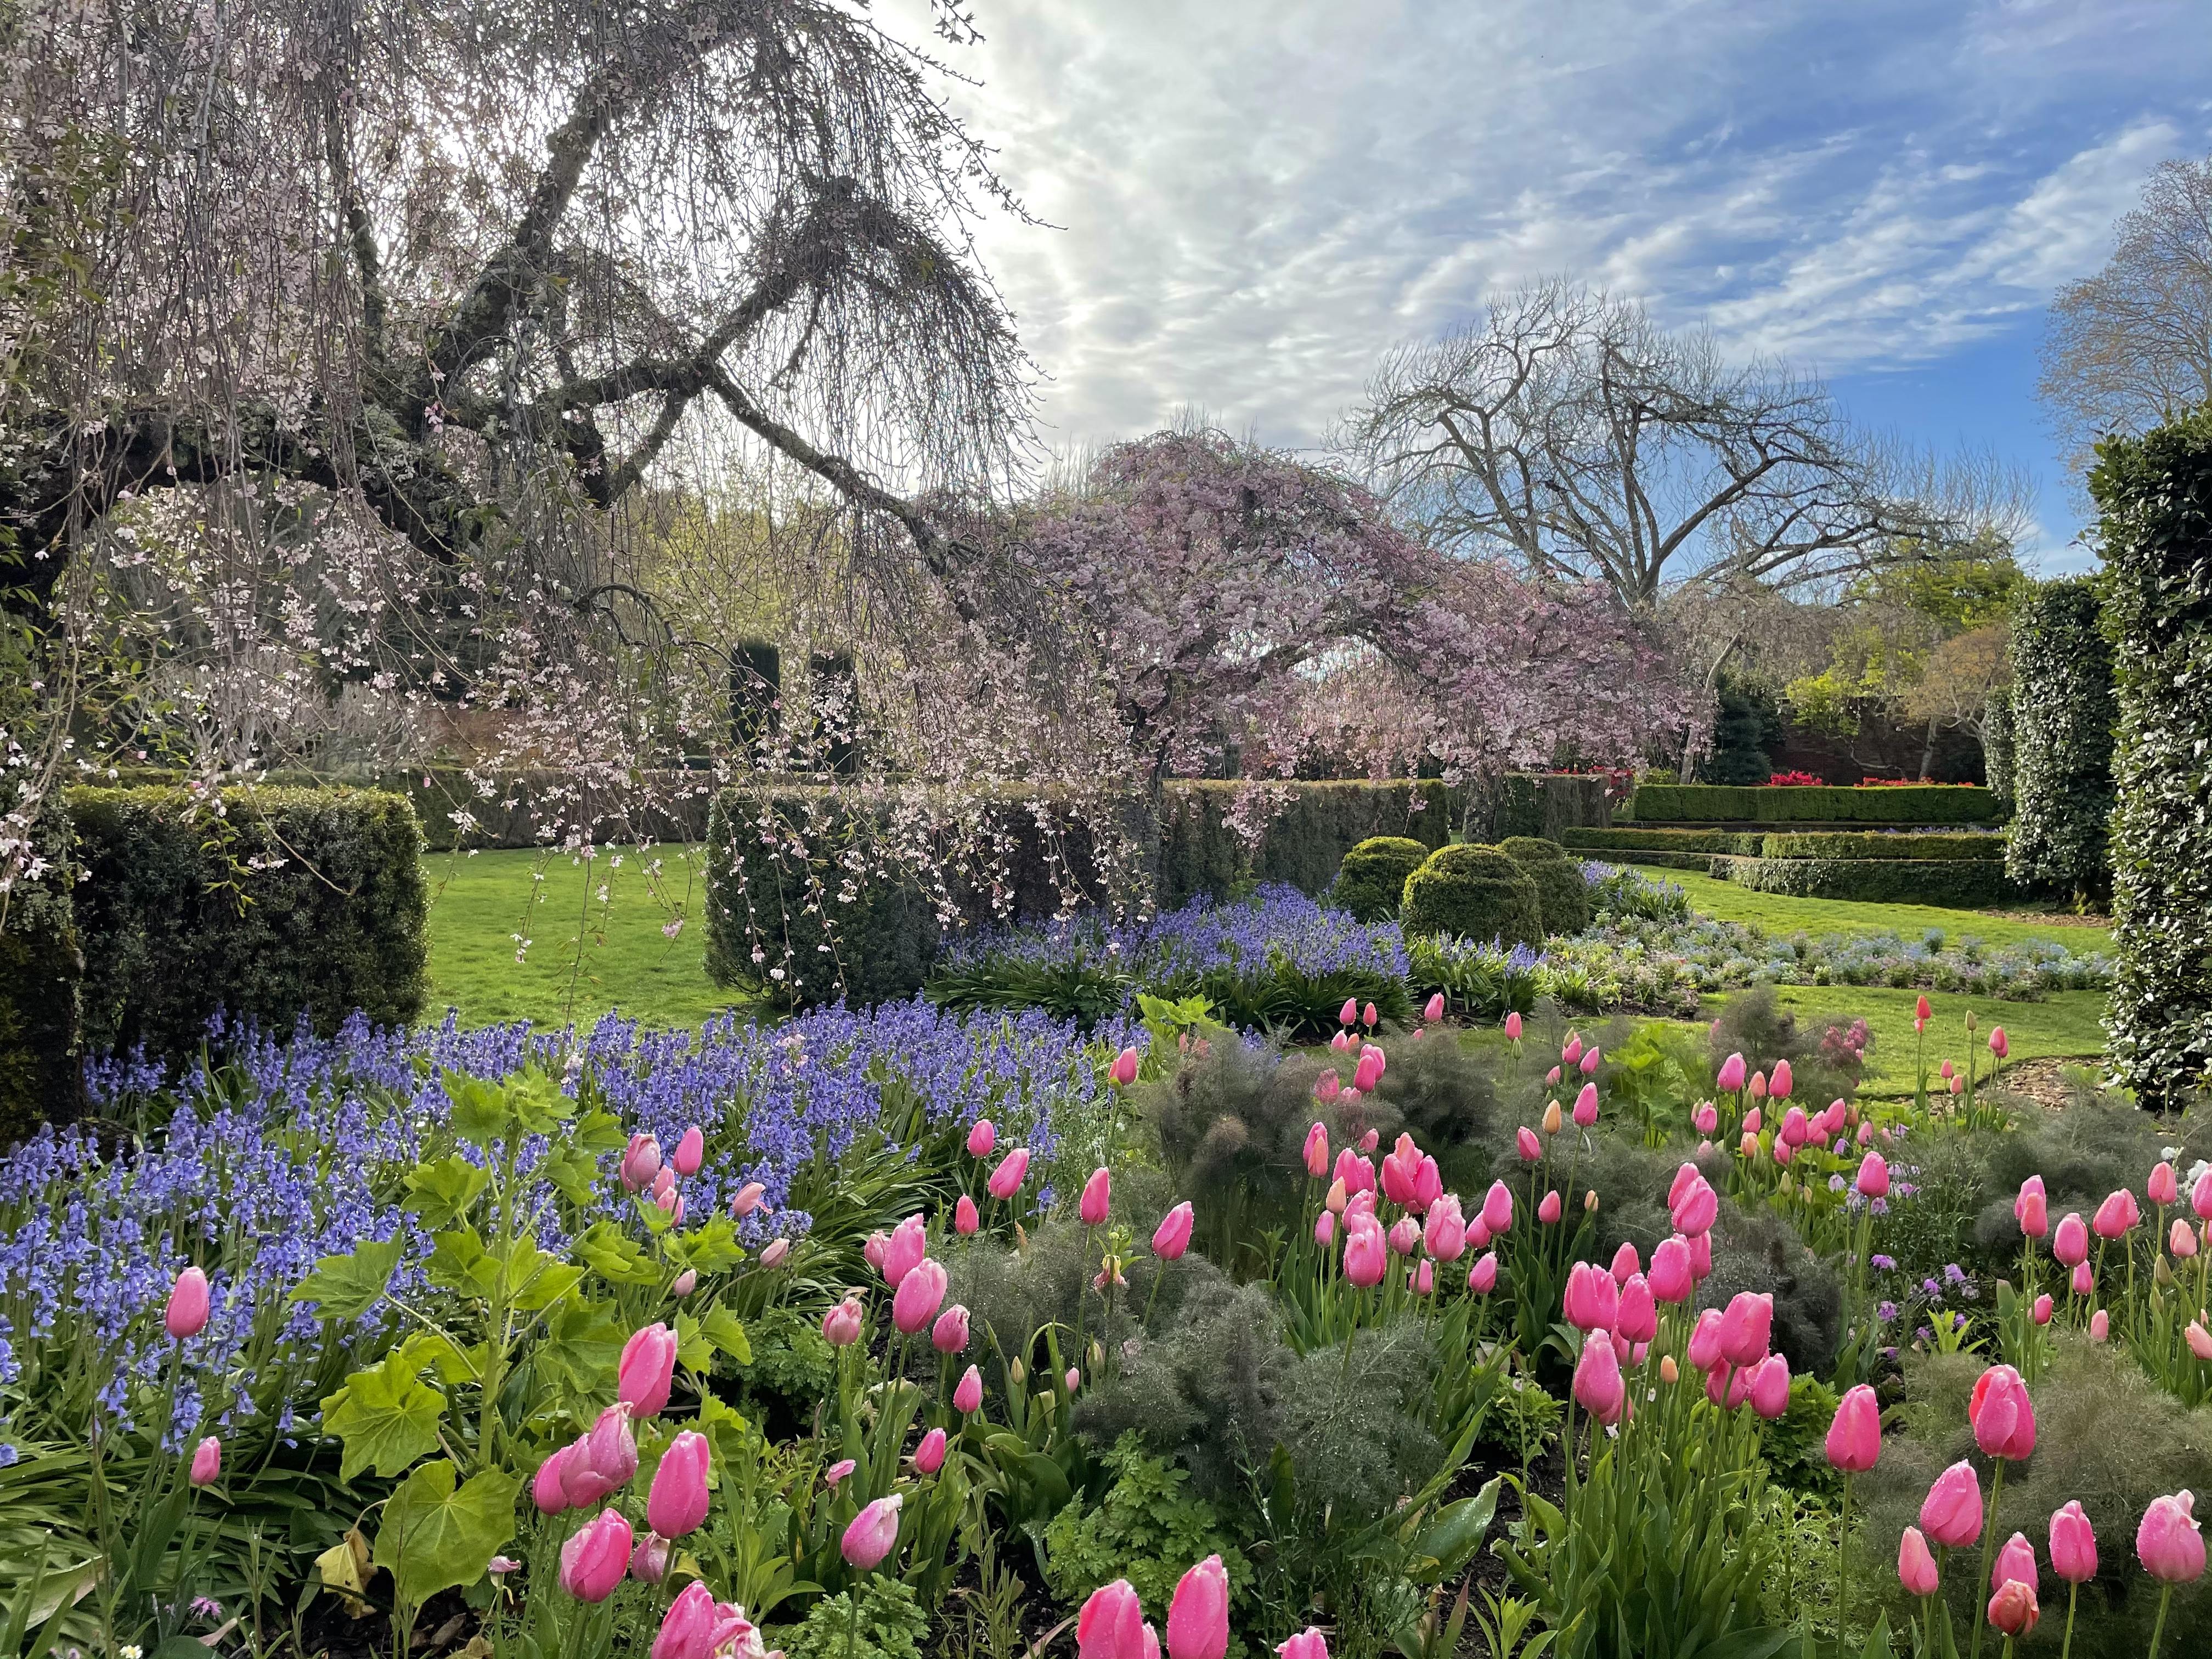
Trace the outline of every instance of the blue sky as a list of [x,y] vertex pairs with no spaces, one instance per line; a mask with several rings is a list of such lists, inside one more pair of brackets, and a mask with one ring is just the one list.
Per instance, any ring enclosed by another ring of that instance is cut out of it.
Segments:
[[[2057,286],[2102,264],[2112,225],[2156,161],[2212,151],[2212,0],[2014,0],[2014,3],[1729,4],[1715,0],[975,0],[985,43],[948,57],[974,82],[948,94],[1043,225],[988,222],[979,240],[1042,371],[1048,442],[1098,442],[1148,429],[1197,404],[1225,426],[1292,447],[1317,444],[1385,347],[1472,314],[1488,295],[1528,276],[1566,272],[1644,299],[1666,322],[1709,325],[1735,355],[1775,354],[1826,375],[1855,418],[1935,446],[1987,449],[2034,471],[2042,568],[2078,566],[2079,504],[2033,397],[2044,306]],[[911,33],[922,0],[887,0],[886,20]]]

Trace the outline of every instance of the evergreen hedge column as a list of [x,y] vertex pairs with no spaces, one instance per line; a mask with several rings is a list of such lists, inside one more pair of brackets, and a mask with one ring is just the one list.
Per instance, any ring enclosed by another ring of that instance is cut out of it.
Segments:
[[2070,578],[2042,584],[2023,603],[2013,627],[2014,744],[2012,786],[2016,806],[2007,860],[2008,874],[2021,884],[2057,888],[2081,897],[2101,896],[2108,890],[2107,824],[2112,805],[2112,752],[2114,712],[2110,651],[2100,631],[2098,587],[2090,578]]
[[2212,406],[2137,438],[2105,441],[2088,484],[2099,507],[2118,706],[2112,852],[2118,971],[2107,1022],[2115,1065],[2145,1106],[2170,1110],[2212,1073]]

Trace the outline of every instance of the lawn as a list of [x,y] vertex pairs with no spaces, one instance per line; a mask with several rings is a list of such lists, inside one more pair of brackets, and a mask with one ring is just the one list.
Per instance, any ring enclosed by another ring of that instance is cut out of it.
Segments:
[[1917,939],[1931,929],[1942,929],[1952,944],[1971,935],[1992,946],[2038,939],[2053,940],[2076,952],[2109,951],[2112,947],[2110,927],[2055,918],[2046,921],[2021,921],[1985,912],[1931,906],[1793,897],[1754,891],[1698,873],[1646,866],[1644,873],[1681,885],[1697,911],[1717,919],[1754,924],[1772,934],[1893,932],[1908,939]]
[[[2056,994],[2040,1002],[2005,1002],[1942,993],[1929,993],[1931,1012],[1926,1053],[1931,1074],[1945,1057],[1963,1066],[1969,1049],[1964,1019],[1970,1011],[1977,1016],[1976,1033],[1971,1041],[1982,1069],[1990,1063],[1985,1042],[1992,1023],[2004,1025],[2012,1061],[2048,1057],[2087,1058],[2102,1054],[2106,1047],[2101,1023],[2107,999],[2101,991],[2073,991]],[[1778,1002],[1796,1012],[1801,1026],[1820,1027],[1833,1021],[1864,1017],[1875,1040],[1869,1051],[1864,1091],[1877,1095],[1910,1094],[1916,1083],[1912,1022],[1918,993],[1904,988],[1825,986],[1776,988]]]
[[[613,1008],[657,1027],[695,1026],[741,999],[712,984],[702,968],[705,885],[695,848],[665,845],[653,849],[606,848],[588,863],[556,852],[499,851],[431,855],[424,863],[433,894],[428,921],[431,992],[425,1015],[436,1018],[451,1005],[468,1026],[520,1018],[544,1024],[588,1023]],[[529,941],[519,964],[517,935]]]

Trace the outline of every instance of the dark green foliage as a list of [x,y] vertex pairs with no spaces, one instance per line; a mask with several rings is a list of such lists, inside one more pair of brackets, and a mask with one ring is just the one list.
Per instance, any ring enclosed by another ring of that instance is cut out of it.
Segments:
[[1571,935],[1581,933],[1590,925],[1589,893],[1579,866],[1559,842],[1537,837],[1512,836],[1498,843],[1499,848],[1524,868],[1536,884],[1544,931],[1549,935]]
[[1751,854],[1769,860],[1799,859],[1895,860],[1956,860],[2001,862],[2005,855],[2005,840],[2000,835],[1944,833],[1791,832],[1743,838],[1756,841]]
[[1772,756],[1784,736],[1784,722],[1774,696],[1763,686],[1731,676],[1723,676],[1717,687],[1716,721],[1711,746],[1697,770],[1701,781],[1720,786],[1764,784],[1772,771]]
[[1986,697],[1983,736],[1985,777],[1993,799],[2008,809],[2014,801],[2014,744],[2012,687],[2008,684],[1990,690]]
[[1348,1357],[1340,1346],[1316,1350],[1297,1360],[1275,1427],[1275,1437],[1291,1454],[1298,1507],[1316,1518],[1327,1511],[1332,1528],[1378,1520],[1434,1474],[1444,1461],[1445,1449],[1426,1425],[1437,1358],[1417,1322],[1408,1318],[1385,1327],[1360,1330]]
[[357,1009],[378,1024],[407,1025],[421,1013],[426,990],[426,894],[416,817],[404,798],[378,791],[264,787],[223,791],[219,805],[182,790],[72,788],[66,798],[87,878],[76,890],[77,928],[86,962],[82,1021],[87,1046],[127,1048],[143,1042],[151,1052],[179,1056],[197,1050],[210,1018],[220,1012],[285,1034],[301,1018],[326,1036]]
[[2115,718],[2112,653],[2101,632],[2098,587],[2092,578],[2078,576],[2040,584],[2018,606],[2012,623],[2014,813],[2007,867],[2018,882],[2100,897],[2111,888],[2106,849],[2107,823],[2113,806],[2112,750]]
[[1774,1298],[1773,1347],[1787,1358],[1793,1374],[1828,1375],[1834,1364],[1842,1331],[1842,1288],[1834,1271],[1808,1250],[1788,1224],[1767,1209],[1747,1210],[1735,1202],[1723,1202],[1712,1231],[1714,1273],[1699,1287],[1698,1305],[1724,1307],[1735,1294],[1745,1291],[1771,1293]]
[[1480,942],[1539,944],[1544,936],[1540,896],[1533,878],[1508,854],[1493,847],[1460,843],[1440,849],[1407,879],[1401,919],[1407,933],[1451,935]]
[[794,1628],[777,1628],[763,1632],[791,1659],[921,1659],[930,1624],[912,1588],[889,1573],[867,1574],[854,1590],[825,1597],[811,1606],[804,1623]]
[[781,688],[781,652],[774,642],[753,638],[738,642],[730,672],[731,733],[732,746],[742,755],[750,755],[757,744],[777,732]]
[[1448,1030],[1418,1041],[1398,1041],[1389,1045],[1389,1062],[1364,1115],[1372,1121],[1393,1112],[1426,1151],[1437,1152],[1492,1138],[1497,1124],[1497,1091],[1485,1057],[1453,1039]]
[[1145,1452],[1143,1437],[1133,1431],[1121,1435],[1103,1460],[1115,1479],[1097,1504],[1069,1504],[1047,1526],[1043,1540],[1050,1588],[1063,1604],[1076,1608],[1099,1586],[1124,1577],[1148,1608],[1166,1608],[1181,1577],[1192,1565],[1218,1553],[1229,1578],[1234,1606],[1250,1584],[1251,1567],[1232,1542],[1212,1504],[1184,1491],[1188,1473]]
[[1603,777],[1558,773],[1509,774],[1493,779],[1478,779],[1468,786],[1465,839],[1492,843],[1508,836],[1541,836],[1559,840],[1571,828],[1605,825],[1611,818]]
[[1420,842],[1401,836],[1376,836],[1361,842],[1346,854],[1331,891],[1329,902],[1368,923],[1397,916],[1406,878],[1425,860],[1432,848]]
[[1560,837],[1565,848],[1601,855],[1620,851],[1656,851],[1701,856],[1713,854],[1757,854],[1762,837],[1759,834],[1698,829],[1675,829],[1643,825],[1566,830]]
[[2016,897],[2017,889],[2002,865],[1989,860],[1940,859],[1936,860],[1794,857],[1714,859],[1711,873],[1753,890],[1796,896],[1877,902],[1917,903],[1963,908],[1989,908]]
[[2137,439],[2108,439],[2088,482],[2101,514],[2106,627],[2112,644],[2118,725],[2113,764],[2118,806],[2112,821],[2114,921],[2119,965],[2109,1024],[2115,1067],[2146,1106],[2172,1109],[2212,1073],[2212,409],[2202,409]]
[[1714,1073],[1729,1054],[1741,1052],[1751,1069],[1771,1075],[1778,1061],[1788,1059],[1796,1080],[1792,1097],[1815,1111],[1837,1097],[1849,1097],[1856,1091],[1861,1069],[1828,1035],[1844,1028],[1831,1023],[1817,1031],[1799,1025],[1795,1014],[1780,1005],[1771,985],[1758,985],[1730,994],[1706,1037],[1709,1063]]
[[1788,1406],[1783,1417],[1768,1424],[1761,1432],[1762,1452],[1776,1482],[1796,1492],[1832,1502],[1840,1495],[1842,1478],[1826,1456],[1826,1438],[1840,1401],[1838,1391],[1819,1378],[1793,1372]]
[[1640,823],[1670,823],[1712,824],[1766,823],[1929,824],[1998,822],[2002,813],[1986,787],[1954,785],[1747,787],[1644,785],[1636,789],[1629,815]]
[[18,883],[0,909],[0,1150],[30,1134],[40,1121],[65,1122],[76,1116],[80,1103],[80,995],[82,969],[68,865],[71,841],[65,813],[43,813],[32,835],[42,857],[55,867],[40,880]]
[[[1162,805],[1156,900],[1159,909],[1174,909],[1204,894],[1224,897],[1255,882],[1280,881],[1313,896],[1327,890],[1352,848],[1378,836],[1408,838],[1432,849],[1448,842],[1467,805],[1466,791],[1433,781],[1273,782],[1264,785],[1180,779],[1167,784]],[[1255,846],[1229,821],[1231,811],[1249,791],[1261,787],[1286,793],[1279,810],[1267,815]]]

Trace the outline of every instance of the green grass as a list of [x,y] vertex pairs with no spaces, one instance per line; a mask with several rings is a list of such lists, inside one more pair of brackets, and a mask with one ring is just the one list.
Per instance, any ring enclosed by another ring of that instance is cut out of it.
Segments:
[[[424,1014],[434,1019],[453,1006],[466,1026],[522,1018],[545,1024],[589,1023],[612,1008],[658,1027],[694,1026],[741,1000],[712,984],[702,968],[705,886],[696,849],[667,845],[641,853],[635,848],[604,849],[589,865],[558,853],[501,851],[431,855],[424,863],[433,894],[428,921],[431,993]],[[531,941],[517,963],[517,933]],[[681,921],[673,939],[663,927]]]
[[2035,939],[2055,941],[2076,952],[2110,951],[2112,944],[2109,927],[2023,921],[1979,911],[1931,906],[1794,897],[1753,891],[1695,872],[1644,866],[1643,873],[1681,885],[1696,910],[1715,919],[1754,924],[1772,934],[1893,932],[1908,939],[1917,939],[1931,928],[1942,928],[1952,945],[1970,935],[1992,946]]
[[[1930,1075],[1947,1057],[1963,1069],[1970,1047],[1984,1073],[1991,1060],[1985,1044],[1992,1024],[2006,1028],[2011,1062],[2048,1057],[2087,1058],[2104,1054],[2106,995],[2097,991],[2060,992],[2038,1002],[2004,1002],[1953,994],[1929,993],[1931,1012],[1925,1050]],[[1776,987],[1777,1000],[1816,1033],[1827,1024],[1864,1017],[1875,1040],[1869,1052],[1863,1091],[1881,1097],[1911,1093],[1916,1082],[1914,1014],[1918,993],[1906,989],[1844,986],[1797,987]],[[1963,1026],[1969,1011],[1977,1015],[1977,1030],[1970,1041]]]

